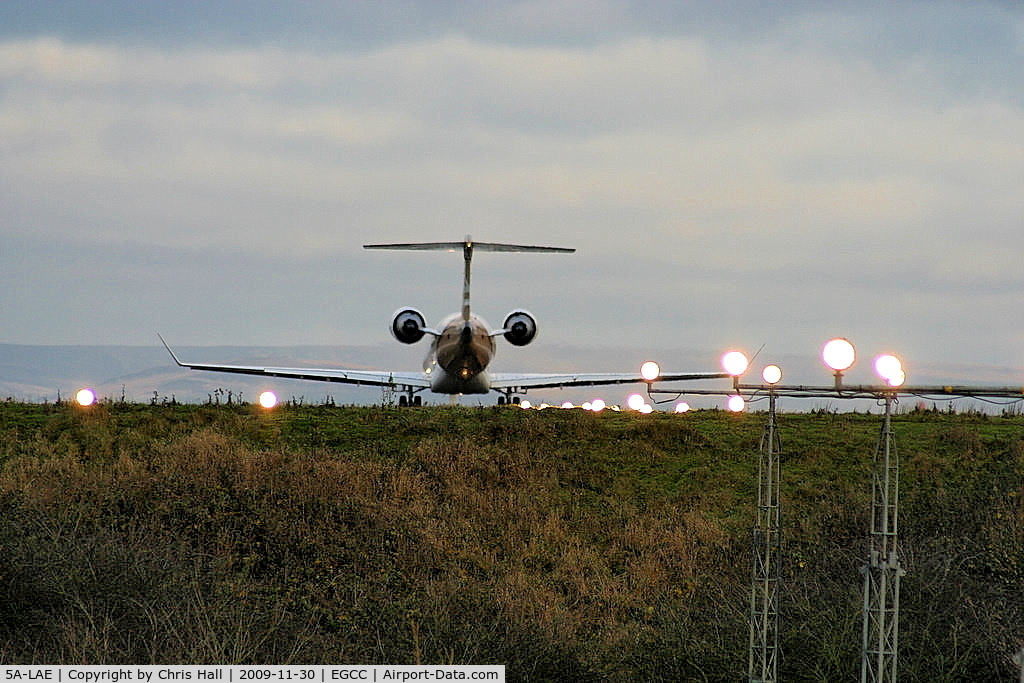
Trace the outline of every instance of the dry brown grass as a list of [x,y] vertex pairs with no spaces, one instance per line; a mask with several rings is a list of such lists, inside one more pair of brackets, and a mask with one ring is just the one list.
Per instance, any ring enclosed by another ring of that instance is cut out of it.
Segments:
[[[381,663],[505,663],[512,680],[737,680],[745,670],[751,474],[760,421],[710,413],[686,421],[567,413],[296,408],[266,416],[245,407],[101,408],[88,413],[58,407],[24,420],[9,411],[0,422],[0,538],[4,551],[0,564],[0,661],[81,663],[316,662]],[[911,571],[906,580],[905,671],[932,672],[927,644],[957,638],[957,649],[942,646],[951,680],[996,680],[1008,671],[1007,650],[1023,637],[1022,554],[1024,456],[1020,438],[987,438],[979,424],[964,423],[942,440],[908,420],[905,546]],[[859,633],[860,537],[867,494],[860,482],[836,480],[825,438],[813,432],[804,444],[789,437],[787,495],[786,677],[790,680],[835,680],[855,671]],[[842,422],[843,438],[871,444],[875,423],[851,418]],[[802,416],[808,430],[836,417]]]

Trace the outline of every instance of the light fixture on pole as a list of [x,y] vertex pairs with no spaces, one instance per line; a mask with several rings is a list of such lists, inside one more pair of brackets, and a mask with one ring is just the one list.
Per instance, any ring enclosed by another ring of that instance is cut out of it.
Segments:
[[642,379],[646,382],[651,383],[657,380],[661,373],[659,364],[653,361],[645,361],[640,368],[640,374]]
[[850,341],[844,338],[835,338],[825,344],[822,353],[822,358],[825,364],[834,371],[835,383],[835,390],[838,392],[842,390],[842,374],[854,364],[856,357],[855,349]]
[[733,377],[735,390],[739,392],[739,379],[747,370],[749,365],[749,361],[747,357],[743,352],[737,351],[731,351],[724,354],[721,360],[722,366],[726,373]]
[[766,384],[774,386],[782,379],[782,369],[777,365],[772,364],[764,367],[762,374],[762,378]]
[[875,359],[874,366],[876,374],[890,386],[894,388],[902,386],[906,380],[906,375],[901,362],[897,357],[889,354],[884,354],[879,356]]
[[736,413],[744,412],[746,402],[742,395],[738,394],[729,396],[727,403],[727,407],[729,411]]

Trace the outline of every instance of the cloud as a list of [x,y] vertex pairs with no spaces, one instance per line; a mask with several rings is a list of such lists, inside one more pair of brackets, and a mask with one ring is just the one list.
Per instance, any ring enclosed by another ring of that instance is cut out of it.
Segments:
[[[966,306],[983,293],[986,314],[1019,301],[1020,216],[1024,207],[1024,100],[1018,79],[991,65],[993,54],[1020,61],[1020,18],[982,45],[985,21],[970,22],[961,50],[938,50],[932,40],[899,43],[913,25],[914,12],[803,9],[771,18],[755,33],[752,19],[731,28],[721,19],[709,30],[698,17],[652,28],[653,14],[615,4],[585,3],[591,29],[567,37],[566,21],[580,4],[519,3],[508,12],[478,10],[462,21],[370,39],[331,49],[281,41],[184,44],[34,37],[0,41],[0,164],[5,196],[0,212],[6,231],[41,243],[68,238],[122,249],[208,250],[273,260],[279,271],[296,273],[313,259],[355,255],[363,241],[457,238],[468,232],[481,239],[551,242],[579,247],[570,283],[543,304],[570,329],[585,318],[613,329],[625,310],[642,309],[667,338],[682,319],[721,317],[723,336],[766,327],[771,299],[792,301],[790,317],[809,331],[839,317],[872,318],[871,298],[896,287],[903,297],[900,312],[921,311],[923,329],[946,325],[942,306]],[[494,266],[495,287],[482,282],[481,297],[499,295],[516,277],[544,284],[555,266],[528,260]],[[415,295],[415,282],[436,281],[444,264],[370,259],[364,262],[401,275],[400,295]],[[935,34],[955,35],[955,13],[947,7]],[[640,305],[622,292],[633,285],[648,294]],[[509,39],[496,39],[502,19],[510,21]],[[898,24],[879,37],[869,29],[891,21]]]
[[804,215],[826,223],[884,218],[906,221],[948,191],[936,173],[957,171],[949,180],[1020,174],[1020,145],[1005,146],[1006,131],[1021,128],[1021,111],[998,102],[962,103],[952,110],[934,111],[893,89],[882,73],[813,55],[784,55],[770,45],[719,55],[697,39],[642,39],[592,47],[556,48],[486,44],[450,37],[352,55],[296,53],[277,49],[216,52],[171,51],[67,45],[52,39],[11,43],[0,49],[0,71],[11,84],[4,105],[4,137],[20,168],[80,178],[139,178],[309,199],[326,196],[391,198],[391,190],[496,203],[515,196],[545,208],[578,206],[599,197],[614,205],[719,216],[725,210],[741,218]]

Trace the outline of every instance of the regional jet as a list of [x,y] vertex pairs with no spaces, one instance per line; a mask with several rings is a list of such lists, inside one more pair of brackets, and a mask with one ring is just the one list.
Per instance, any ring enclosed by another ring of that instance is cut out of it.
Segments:
[[666,381],[713,379],[731,377],[725,373],[661,373],[656,378],[644,377],[638,373],[584,374],[528,373],[524,374],[490,373],[489,367],[496,350],[495,338],[502,337],[513,346],[525,346],[534,341],[538,326],[533,315],[522,308],[511,311],[500,328],[493,329],[470,309],[471,262],[476,251],[501,252],[573,253],[576,249],[483,242],[474,242],[469,235],[463,242],[436,242],[363,245],[367,249],[463,251],[464,273],[461,311],[451,314],[436,328],[429,327],[423,314],[416,308],[402,307],[392,315],[390,333],[399,342],[412,345],[429,336],[430,346],[422,372],[377,371],[224,365],[182,362],[161,337],[162,342],[177,365],[197,370],[388,387],[400,393],[399,405],[422,405],[420,393],[425,390],[454,397],[460,395],[498,393],[498,404],[519,403],[519,394],[525,394],[530,389],[623,384],[649,382],[654,379]]

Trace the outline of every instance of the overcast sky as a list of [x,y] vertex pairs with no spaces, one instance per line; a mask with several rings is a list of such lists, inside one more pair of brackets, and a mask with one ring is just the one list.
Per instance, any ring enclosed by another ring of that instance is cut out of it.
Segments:
[[474,309],[497,326],[511,308],[526,307],[540,319],[539,344],[764,349],[765,357],[817,353],[830,336],[848,336],[863,355],[895,351],[913,362],[1003,365],[1024,371],[1024,6],[1017,2],[536,2],[0,2],[0,342],[24,344],[155,344],[158,330],[179,344],[391,344],[388,315],[399,306],[415,305],[434,323],[460,306],[461,259],[455,254],[363,251],[367,242],[474,239],[576,247],[577,254],[478,254],[474,262]]

